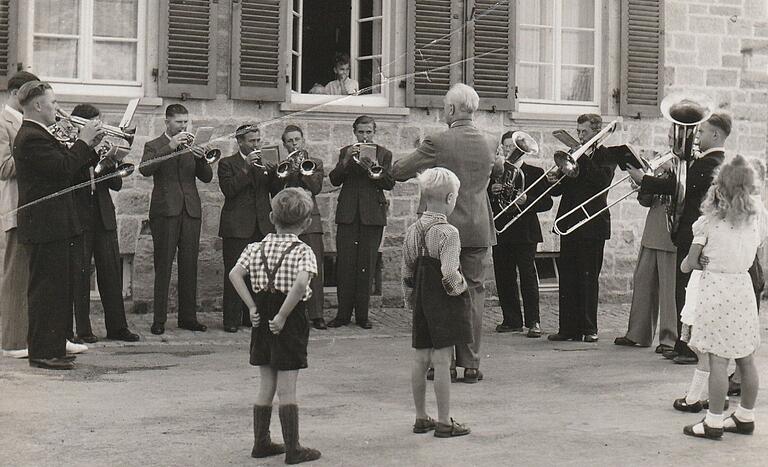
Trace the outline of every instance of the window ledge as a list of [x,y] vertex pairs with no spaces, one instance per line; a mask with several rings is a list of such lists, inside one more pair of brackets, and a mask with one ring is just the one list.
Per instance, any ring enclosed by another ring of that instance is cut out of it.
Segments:
[[[506,123],[513,124],[525,123],[526,125],[559,128],[565,125],[571,126],[575,125],[576,119],[583,112],[567,113],[567,108],[563,108],[563,113],[545,113],[523,112],[508,112],[507,114],[509,121]],[[623,122],[622,116],[612,115],[608,115],[597,113],[601,115],[605,123],[615,120]]]
[[[103,111],[116,111],[123,110],[128,103],[133,98],[118,96],[92,96],[76,94],[57,94],[57,102],[64,104],[77,104],[86,103],[96,105]],[[153,110],[163,105],[163,99],[159,97],[142,97],[139,104],[138,110],[149,111]]]
[[397,120],[410,115],[410,109],[398,107],[382,107],[359,105],[351,105],[347,106],[339,105],[307,104],[289,103],[281,103],[280,110],[284,112],[303,112],[310,119],[313,115],[323,119],[336,116],[341,117],[352,115],[358,116],[363,114],[382,118],[385,120],[390,119]]

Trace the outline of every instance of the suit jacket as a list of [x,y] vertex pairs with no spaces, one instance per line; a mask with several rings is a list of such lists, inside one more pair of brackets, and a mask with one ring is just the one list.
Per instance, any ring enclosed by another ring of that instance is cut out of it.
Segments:
[[377,162],[384,170],[381,178],[374,180],[368,176],[368,171],[350,159],[347,164],[343,163],[345,153],[350,146],[341,149],[336,167],[329,174],[330,183],[335,186],[342,186],[338,199],[335,220],[336,224],[353,224],[357,218],[361,225],[384,226],[387,222],[387,213],[388,203],[382,190],[390,190],[394,187],[395,183],[391,173],[392,153],[382,146],[377,145],[376,158]]
[[[539,201],[502,233],[497,235],[497,240],[499,244],[541,243],[543,240],[540,224],[537,213],[547,211],[553,207],[553,200],[548,192]],[[529,187],[536,180],[544,174],[544,170],[538,167],[522,163],[521,168],[525,181],[525,187]],[[525,209],[543,193],[549,186],[545,178],[535,186],[527,194],[526,202],[518,207]],[[502,208],[496,201],[490,190],[491,185],[500,182],[501,175],[497,177],[492,177],[489,187],[489,194],[494,215],[498,214]],[[509,221],[515,213],[520,212],[512,206],[500,218],[496,225],[501,227]]]
[[164,134],[146,143],[141,161],[140,173],[145,176],[152,176],[154,181],[150,207],[149,217],[179,216],[184,208],[191,218],[201,218],[201,203],[195,180],[196,177],[205,183],[211,182],[213,175],[212,168],[202,159],[197,159],[190,150],[185,150],[161,162],[144,165],[148,161],[163,157],[176,152],[169,145],[169,138]]
[[[575,178],[565,177],[561,183],[551,191],[553,196],[561,196],[556,218],[560,217],[610,185],[613,179],[616,166],[615,157],[616,147],[608,147],[600,146],[591,157],[582,157],[578,159],[579,173]],[[567,236],[570,240],[606,240],[610,238],[611,232],[610,210],[606,210]],[[584,219],[584,215],[581,211],[577,211],[557,224],[563,231]],[[593,213],[607,206],[607,199],[608,193],[605,193],[586,205],[586,209],[589,213]]]
[[[117,191],[121,190],[123,182],[121,177],[113,177],[95,184],[96,190],[92,193],[90,185],[82,188],[75,192],[75,200],[83,230],[91,230],[98,228],[105,230],[116,230],[117,226],[115,212],[115,208],[111,197],[110,190]],[[82,168],[78,173],[76,177],[76,183],[90,181],[90,169],[96,165],[92,164]]]
[[[679,227],[672,239],[674,244],[679,248],[689,248],[693,239],[692,226],[701,214],[701,205],[714,179],[716,169],[724,162],[725,155],[723,151],[714,151],[693,161],[688,167],[686,181],[686,192],[684,205],[681,215]],[[676,179],[672,177],[663,178],[645,175],[641,183],[641,193],[673,195],[676,185]]]
[[5,215],[18,207],[18,187],[15,164],[11,151],[14,140],[22,122],[13,114],[4,108],[0,114],[0,228],[4,231],[9,231],[17,226],[17,213]]
[[265,175],[262,170],[257,170],[249,166],[238,151],[232,156],[220,160],[218,167],[218,176],[220,188],[225,197],[220,219],[219,236],[223,238],[251,238],[257,227],[262,234],[273,232],[274,228],[269,219],[269,215],[271,211],[270,196],[271,183],[275,173]]
[[[36,123],[29,121],[24,121],[14,141],[13,154],[15,161],[19,191],[19,205],[24,205],[72,186],[76,174],[83,167],[98,160],[96,152],[81,140],[76,141],[72,147],[68,149],[58,141],[46,130]],[[82,233],[82,227],[80,223],[73,193],[68,192],[23,209],[18,214],[18,232],[20,243],[46,243],[72,237]]]
[[[396,161],[393,166],[392,173],[395,180],[403,182],[432,167],[443,167],[455,172],[461,183],[455,210],[447,220],[459,230],[462,247],[488,247],[496,244],[496,237],[491,208],[487,190],[495,155],[495,148],[491,147],[485,137],[475,126],[471,120],[460,120],[453,123],[446,131],[425,138],[418,149],[411,154]],[[419,213],[424,211],[423,199],[419,207]]]
[[316,165],[315,173],[309,176],[304,176],[298,173],[292,173],[285,179],[279,179],[275,178],[276,192],[288,187],[298,187],[306,189],[311,192],[313,201],[312,222],[303,234],[323,233],[322,221],[318,205],[315,196],[321,193],[323,184],[324,174],[323,164],[321,160],[313,157],[309,157]]

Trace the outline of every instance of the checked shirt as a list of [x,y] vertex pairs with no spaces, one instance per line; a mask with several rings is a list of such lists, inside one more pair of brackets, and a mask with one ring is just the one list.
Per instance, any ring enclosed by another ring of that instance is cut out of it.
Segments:
[[[310,278],[317,274],[317,264],[315,256],[310,247],[299,240],[295,234],[278,234],[270,233],[262,241],[249,244],[242,253],[237,264],[249,272],[252,290],[256,293],[267,289],[269,280],[261,259],[261,248],[263,248],[267,258],[268,268],[274,269],[283,251],[287,249],[293,242],[301,242],[298,246],[288,253],[279,269],[275,275],[274,287],[279,291],[287,295],[300,272],[305,271],[310,274]],[[310,298],[312,293],[311,289],[308,284],[301,300],[305,301]]]

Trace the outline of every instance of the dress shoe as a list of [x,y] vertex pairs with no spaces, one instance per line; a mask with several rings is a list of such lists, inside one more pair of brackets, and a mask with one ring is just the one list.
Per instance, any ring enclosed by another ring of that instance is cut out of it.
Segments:
[[482,372],[478,369],[470,368],[465,368],[464,373],[464,383],[473,384],[483,380],[483,376]]
[[360,327],[364,329],[372,329],[372,324],[369,322],[371,321],[366,320],[356,324]]
[[678,355],[673,358],[673,362],[676,364],[687,365],[697,364],[698,363],[698,359],[699,358],[694,355]]
[[111,333],[107,332],[107,339],[112,340],[116,340],[128,342],[136,342],[140,340],[140,335],[133,333],[127,328],[123,328],[119,330]]
[[91,333],[87,334],[78,335],[77,337],[73,342],[80,344],[86,343],[91,344],[98,342],[98,338],[94,335]]
[[326,324],[323,318],[316,318],[312,320],[312,324],[315,329],[320,330],[326,330],[328,326]]
[[542,331],[540,326],[539,323],[535,323],[532,327],[530,327],[526,335],[526,337],[531,338],[540,338],[542,335]]
[[687,403],[685,397],[674,400],[673,408],[679,411],[693,413],[698,413],[705,408],[705,401],[697,401],[691,404]]
[[557,334],[551,334],[547,337],[549,341],[582,341],[582,337],[581,335],[575,336],[570,335],[566,335],[559,333],[555,333]]
[[165,328],[164,323],[153,323],[150,329],[151,333],[155,335],[160,335],[164,334],[165,330]]
[[501,333],[518,333],[523,332],[523,327],[516,327],[508,325],[502,323],[496,326],[496,332]]
[[589,335],[584,335],[583,340],[584,342],[593,343],[594,343],[598,342],[598,338],[599,339],[597,334],[587,334]]
[[334,318],[334,319],[330,321],[327,325],[327,327],[332,328],[336,328],[348,325],[351,322],[341,320],[338,318]]
[[68,339],[66,342],[66,352],[70,354],[78,354],[84,352],[88,350],[87,346],[83,344],[78,344],[71,342]]
[[183,323],[178,323],[178,328],[192,331],[196,331],[203,332],[207,331],[207,326],[203,324],[196,321],[191,322]]
[[28,358],[28,349],[20,349],[18,350],[3,350],[2,354],[5,357],[20,359]]
[[629,339],[625,336],[621,336],[623,337],[619,337],[615,338],[614,343],[615,345],[633,347],[637,345],[635,342]]
[[658,354],[662,354],[666,351],[673,351],[673,347],[669,346],[665,344],[659,344],[655,349],[655,353]]
[[52,358],[50,359],[29,359],[29,363],[31,367],[41,368],[45,369],[56,370],[69,370],[74,369],[74,361],[60,358]]
[[230,333],[235,333],[238,331],[238,327],[237,326],[233,326],[227,325],[228,326],[224,326],[224,331]]

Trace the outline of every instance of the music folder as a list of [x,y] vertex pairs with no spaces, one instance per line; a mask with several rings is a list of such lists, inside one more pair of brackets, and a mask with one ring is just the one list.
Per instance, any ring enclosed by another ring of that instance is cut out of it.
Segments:
[[262,161],[265,162],[271,162],[275,164],[279,164],[279,149],[278,145],[267,145],[260,148]]
[[119,125],[119,128],[124,129],[129,127],[132,121],[138,106],[141,99],[140,98],[136,98],[129,101],[129,102],[122,118]]
[[626,171],[629,166],[643,170],[649,170],[649,165],[645,160],[639,156],[638,152],[630,145],[626,144],[617,146],[611,148],[615,153],[616,162],[621,169],[622,170]]
[[207,143],[211,138],[213,134],[214,128],[212,127],[201,127],[196,130],[194,138],[194,145],[201,146]]
[[358,143],[357,145],[359,149],[359,157],[361,161],[366,158],[372,161],[376,161],[377,145],[372,143]]

